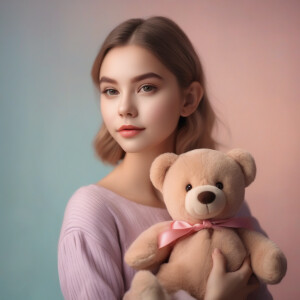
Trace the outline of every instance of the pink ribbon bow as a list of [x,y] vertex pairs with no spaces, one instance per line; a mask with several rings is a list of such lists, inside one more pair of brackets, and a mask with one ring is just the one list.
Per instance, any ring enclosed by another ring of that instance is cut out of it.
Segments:
[[253,229],[252,222],[253,218],[249,217],[243,218],[232,218],[221,220],[203,220],[203,222],[192,225],[184,221],[172,221],[170,229],[167,230],[161,233],[158,238],[158,244],[159,248],[166,247],[164,246],[168,245],[181,237],[186,236],[192,233],[194,233],[203,229],[227,227],[232,228],[242,228]]

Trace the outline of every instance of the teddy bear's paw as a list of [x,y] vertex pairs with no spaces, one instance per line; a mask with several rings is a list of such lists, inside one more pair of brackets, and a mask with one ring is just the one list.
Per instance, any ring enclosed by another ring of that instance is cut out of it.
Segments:
[[136,273],[136,274],[132,282],[130,290],[124,296],[123,300],[169,300],[171,299],[165,290],[160,284],[157,278],[149,271],[140,271]]
[[280,282],[286,273],[287,267],[287,261],[284,255],[280,249],[276,248],[274,248],[265,259],[263,263],[264,275],[263,281],[268,284],[276,284]]
[[126,261],[128,265],[135,269],[139,270],[140,269],[147,268],[149,263],[150,262],[151,262],[155,255],[153,253],[152,255],[146,256],[147,255],[142,256],[132,257],[126,257]]
[[135,247],[131,248],[125,253],[125,257],[124,258],[126,263],[133,268],[137,270],[141,270],[148,269],[154,262],[155,264],[155,258],[157,254],[157,243],[151,244],[153,243],[147,243],[147,249],[143,248]]

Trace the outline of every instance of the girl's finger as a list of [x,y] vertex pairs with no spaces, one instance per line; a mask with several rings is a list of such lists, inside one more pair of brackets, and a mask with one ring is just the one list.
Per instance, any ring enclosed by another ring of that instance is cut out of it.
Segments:
[[226,263],[225,258],[220,250],[221,249],[215,248],[212,254],[213,264],[212,272],[216,272],[220,274],[222,274],[226,272]]

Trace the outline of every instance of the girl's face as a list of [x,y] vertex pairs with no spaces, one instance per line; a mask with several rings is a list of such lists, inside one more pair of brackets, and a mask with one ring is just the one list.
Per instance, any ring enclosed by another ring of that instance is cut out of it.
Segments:
[[177,126],[179,118],[181,114],[182,102],[181,98],[182,92],[174,75],[149,51],[137,45],[125,45],[127,46],[117,47],[109,51],[103,61],[100,72],[101,109],[103,120],[109,132],[112,136],[123,149],[126,153],[135,153],[155,149],[155,151],[173,151],[174,139],[174,132]]

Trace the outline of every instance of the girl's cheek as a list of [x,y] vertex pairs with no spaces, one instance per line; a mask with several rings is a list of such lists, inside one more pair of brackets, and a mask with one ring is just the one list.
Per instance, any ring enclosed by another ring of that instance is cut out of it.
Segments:
[[112,123],[114,119],[113,108],[113,107],[109,106],[111,105],[101,104],[101,113],[103,122],[105,123],[108,128]]
[[179,116],[179,110],[177,104],[176,97],[172,97],[168,99],[159,99],[156,103],[145,108],[145,115],[144,120],[148,122],[161,122],[165,123],[168,122],[173,119],[177,119]]

